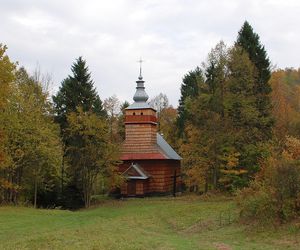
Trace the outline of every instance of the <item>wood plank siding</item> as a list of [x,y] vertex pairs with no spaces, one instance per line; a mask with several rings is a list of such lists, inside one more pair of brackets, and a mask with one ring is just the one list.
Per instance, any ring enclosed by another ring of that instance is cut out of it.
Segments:
[[[181,158],[170,146],[161,135],[157,134],[157,121],[156,112],[147,102],[148,96],[145,91],[143,77],[140,75],[137,82],[136,92],[133,98],[135,102],[125,109],[125,140],[122,145],[122,151],[121,156],[122,164],[119,165],[119,172],[125,176],[127,181],[121,187],[121,194],[125,196],[142,196],[150,194],[163,193],[172,193],[174,186],[174,173],[177,177],[180,173],[180,162]],[[181,186],[181,178],[176,178],[176,190]]]
[[[180,161],[170,160],[138,160],[134,162],[142,166],[144,171],[150,176],[148,180],[136,180],[137,186],[137,190],[136,195],[143,195],[149,193],[171,193],[173,190],[173,177],[176,169],[176,175],[180,174]],[[125,171],[129,168],[133,161],[123,161],[119,168],[121,173]],[[121,189],[121,193],[128,196],[127,189],[128,182],[130,182],[133,180],[130,180],[124,184]],[[176,182],[176,189],[178,190],[181,184],[181,179],[177,177]],[[146,183],[143,185],[140,183]]]

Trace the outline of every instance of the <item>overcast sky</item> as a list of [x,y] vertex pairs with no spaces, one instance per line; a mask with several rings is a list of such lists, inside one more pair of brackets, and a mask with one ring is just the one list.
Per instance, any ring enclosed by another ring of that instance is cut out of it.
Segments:
[[52,75],[53,83],[53,91],[57,90],[61,82],[70,72],[70,66],[78,56],[82,56],[87,62],[100,97],[104,99],[115,94],[123,101],[127,100],[131,102],[139,69],[137,61],[141,56],[144,60],[143,73],[147,92],[151,98],[161,92],[167,94],[171,103],[176,107],[180,94],[180,86],[183,75],[204,61],[208,52],[222,39],[229,46],[235,41],[238,32],[244,21],[248,20],[265,46],[273,65],[281,68],[290,67],[300,68],[300,0],[139,0],[76,1],[60,0],[22,0],[0,0],[1,25],[0,30],[0,42],[8,46],[8,54],[13,61],[17,61],[32,72],[38,63],[41,70]]

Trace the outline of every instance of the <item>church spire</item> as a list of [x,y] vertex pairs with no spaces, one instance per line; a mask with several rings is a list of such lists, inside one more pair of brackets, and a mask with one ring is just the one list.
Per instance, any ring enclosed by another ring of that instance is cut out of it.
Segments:
[[140,60],[138,61],[140,64],[140,73],[138,79],[141,80],[143,79],[142,74],[142,62],[144,62],[140,57]]
[[135,94],[134,95],[133,100],[136,102],[145,102],[147,101],[149,97],[145,91],[144,82],[142,75],[142,64],[143,60],[141,58],[138,62],[140,63],[140,70],[138,80],[136,81],[137,85]]

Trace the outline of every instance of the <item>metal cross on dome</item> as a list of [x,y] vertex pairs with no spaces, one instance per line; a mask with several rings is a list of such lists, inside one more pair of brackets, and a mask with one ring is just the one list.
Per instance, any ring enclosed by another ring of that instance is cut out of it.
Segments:
[[142,78],[142,64],[144,61],[144,59],[143,61],[141,57],[140,60],[136,61],[140,64],[140,73],[139,78],[143,79]]

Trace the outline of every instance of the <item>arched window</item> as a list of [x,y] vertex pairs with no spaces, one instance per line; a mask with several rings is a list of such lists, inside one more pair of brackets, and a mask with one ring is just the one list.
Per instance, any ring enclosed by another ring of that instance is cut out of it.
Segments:
[[141,112],[141,115],[143,115],[143,112]]
[[133,115],[135,115],[135,112],[133,112]]

